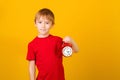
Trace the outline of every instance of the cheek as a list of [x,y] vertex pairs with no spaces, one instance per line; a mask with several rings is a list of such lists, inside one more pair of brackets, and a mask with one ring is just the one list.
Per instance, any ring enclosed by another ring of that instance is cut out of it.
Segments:
[[46,28],[49,29],[53,26],[50,25],[47,25]]
[[52,27],[50,26],[46,26],[46,29],[50,29]]
[[36,27],[39,28],[42,26],[39,24],[37,24]]

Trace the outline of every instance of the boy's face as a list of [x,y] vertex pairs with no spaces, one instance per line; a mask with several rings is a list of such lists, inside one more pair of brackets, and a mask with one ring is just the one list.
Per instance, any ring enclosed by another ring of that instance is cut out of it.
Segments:
[[40,35],[44,36],[48,35],[51,28],[53,26],[52,21],[48,20],[46,17],[42,16],[37,20],[36,19],[36,23],[35,23],[39,33],[40,33]]

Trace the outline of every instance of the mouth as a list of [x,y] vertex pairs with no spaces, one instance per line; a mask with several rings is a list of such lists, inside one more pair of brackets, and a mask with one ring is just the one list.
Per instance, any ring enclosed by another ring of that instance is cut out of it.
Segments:
[[39,29],[42,31],[47,31],[44,29]]

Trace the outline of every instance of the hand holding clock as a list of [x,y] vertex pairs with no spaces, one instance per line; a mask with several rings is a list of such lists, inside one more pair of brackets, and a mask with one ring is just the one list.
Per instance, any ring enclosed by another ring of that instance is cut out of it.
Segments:
[[72,55],[72,53],[77,53],[79,49],[78,48],[77,44],[75,42],[71,37],[67,36],[64,38],[63,37],[63,42],[64,42],[62,51],[64,56],[68,57]]

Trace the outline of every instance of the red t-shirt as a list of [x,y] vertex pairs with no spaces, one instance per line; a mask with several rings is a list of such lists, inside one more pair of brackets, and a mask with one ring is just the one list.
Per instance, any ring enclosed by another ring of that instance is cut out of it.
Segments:
[[42,38],[37,37],[31,41],[28,45],[27,61],[28,60],[35,60],[35,63],[37,67],[39,72],[38,73],[37,79],[35,80],[65,80],[64,77],[64,71],[62,61],[62,45],[63,43],[62,38],[56,36],[50,35],[48,37]]

